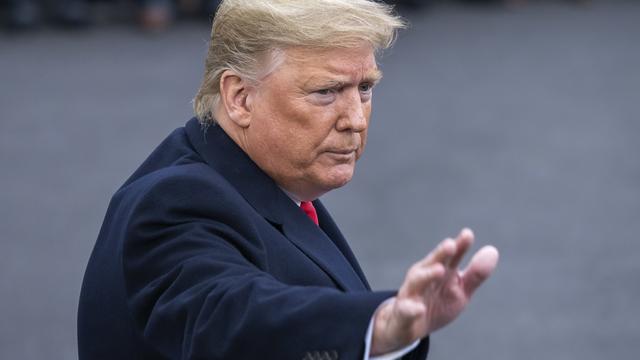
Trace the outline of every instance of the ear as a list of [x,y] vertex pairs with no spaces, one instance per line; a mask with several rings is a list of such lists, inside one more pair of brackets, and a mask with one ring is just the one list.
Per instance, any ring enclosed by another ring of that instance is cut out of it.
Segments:
[[246,80],[233,71],[227,70],[221,75],[220,82],[220,99],[230,120],[238,126],[244,128],[249,127],[251,120],[251,113],[250,94],[253,89],[249,85]]

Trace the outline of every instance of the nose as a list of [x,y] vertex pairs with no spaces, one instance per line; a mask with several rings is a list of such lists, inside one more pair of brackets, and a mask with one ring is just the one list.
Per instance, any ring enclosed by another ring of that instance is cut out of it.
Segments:
[[369,102],[363,102],[361,98],[360,93],[356,88],[355,91],[346,91],[343,93],[344,97],[341,106],[342,110],[336,126],[337,131],[347,131],[360,132],[365,131],[368,125],[367,112],[367,107],[369,106]]

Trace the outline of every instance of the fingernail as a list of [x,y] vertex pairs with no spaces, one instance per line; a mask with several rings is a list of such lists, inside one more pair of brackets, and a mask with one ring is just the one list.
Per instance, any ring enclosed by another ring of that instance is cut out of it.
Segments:
[[451,238],[446,238],[442,244],[442,249],[451,248],[455,250],[456,246],[456,242],[455,240]]
[[470,228],[466,228],[466,227],[462,229],[460,233],[460,236],[471,237],[474,235],[472,230]]

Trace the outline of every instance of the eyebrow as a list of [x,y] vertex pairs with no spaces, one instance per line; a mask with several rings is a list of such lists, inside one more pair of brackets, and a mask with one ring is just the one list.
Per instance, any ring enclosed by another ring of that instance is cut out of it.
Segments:
[[375,83],[379,82],[382,78],[382,71],[376,68],[372,70],[366,74],[363,80],[364,80],[368,82]]
[[[319,85],[330,88],[341,87],[351,83],[349,80],[343,80],[332,78],[328,76],[313,76],[304,82],[304,86],[315,85]],[[381,80],[382,76],[382,72],[378,69],[373,69],[366,74],[363,78],[361,82],[366,82],[375,84]]]

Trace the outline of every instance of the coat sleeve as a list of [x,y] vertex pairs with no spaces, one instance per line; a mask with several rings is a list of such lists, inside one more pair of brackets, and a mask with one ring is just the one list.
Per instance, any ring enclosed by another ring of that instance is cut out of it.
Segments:
[[368,323],[377,306],[393,294],[388,292],[373,292],[345,293],[333,288],[317,286],[292,286],[279,281],[269,274],[267,256],[264,252],[261,235],[237,206],[238,200],[226,191],[217,190],[205,179],[185,176],[156,180],[132,202],[122,253],[122,264],[129,307],[137,327],[147,343],[169,359],[302,359],[312,354],[326,354],[337,359],[363,359],[363,341]]

